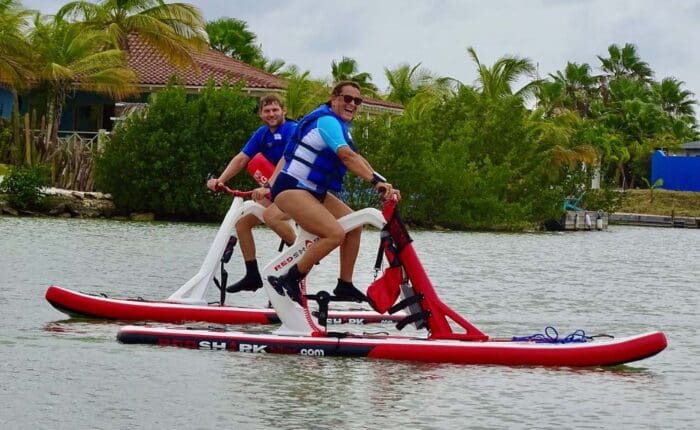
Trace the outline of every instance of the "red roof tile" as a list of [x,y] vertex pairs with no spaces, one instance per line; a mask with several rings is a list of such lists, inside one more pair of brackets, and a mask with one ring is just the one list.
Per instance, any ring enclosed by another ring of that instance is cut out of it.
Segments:
[[[177,68],[154,48],[147,44],[136,34],[131,33],[128,37],[128,66],[134,70],[138,77],[138,84],[146,86],[151,85],[166,85],[172,75],[178,76],[182,80],[184,85],[190,87],[205,87],[211,77],[216,84],[221,84],[224,80],[230,77],[231,81],[236,82],[241,79],[245,80],[247,88],[251,88],[275,90],[284,90],[285,86],[283,81],[275,75],[262,71],[248,64],[230,57],[220,52],[210,48],[206,51],[192,53],[194,59],[199,67],[199,72],[192,67],[184,68]],[[395,110],[403,110],[403,105],[379,99],[365,97],[365,103],[370,106]]]
[[210,78],[217,84],[221,84],[227,78],[234,82],[243,79],[246,83],[246,87],[251,88],[278,90],[283,89],[284,85],[279,78],[212,49],[202,52],[192,52],[193,57],[199,68],[199,72],[192,67],[182,68],[177,68],[154,48],[147,44],[137,34],[129,34],[128,39],[129,50],[128,57],[128,66],[134,70],[138,77],[138,83],[142,85],[165,85],[172,75],[178,76],[185,86],[201,87],[206,86]]
[[403,110],[405,108],[402,104],[381,99],[372,98],[368,97],[363,97],[364,103],[373,105],[378,106],[386,107],[387,108]]

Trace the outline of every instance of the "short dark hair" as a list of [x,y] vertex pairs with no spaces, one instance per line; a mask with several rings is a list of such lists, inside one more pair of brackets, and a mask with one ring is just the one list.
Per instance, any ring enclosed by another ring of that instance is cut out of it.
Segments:
[[258,111],[261,112],[264,107],[272,104],[276,104],[283,108],[285,107],[284,103],[280,97],[274,94],[263,96],[260,100],[258,108]]
[[331,97],[340,95],[341,92],[344,87],[349,86],[356,88],[359,91],[361,91],[359,84],[353,81],[345,80],[346,81],[341,81],[336,84],[333,88],[331,93]]
[[[355,87],[359,91],[361,91],[359,84],[353,81],[345,80],[337,83],[333,88],[331,92],[331,97],[335,97],[341,94],[343,88],[347,86]],[[331,107],[331,100],[328,100],[325,104],[329,107]]]

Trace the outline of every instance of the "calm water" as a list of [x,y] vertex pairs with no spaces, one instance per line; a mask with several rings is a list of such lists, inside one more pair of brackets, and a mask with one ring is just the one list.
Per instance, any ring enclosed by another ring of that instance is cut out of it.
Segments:
[[[581,327],[588,334],[628,335],[658,329],[666,331],[670,347],[656,357],[615,369],[521,368],[420,364],[362,359],[324,358],[197,351],[116,343],[119,324],[68,320],[43,299],[47,285],[56,284],[82,291],[163,299],[196,272],[217,229],[212,225],[134,223],[93,220],[23,219],[0,217],[0,310],[4,327],[0,331],[0,429],[258,428],[419,428],[423,429],[506,428],[697,428],[700,422],[699,328],[700,230],[662,229],[613,226],[606,232],[511,234],[414,232],[415,246],[443,300],[491,336],[529,335],[552,325],[565,335]],[[356,284],[367,285],[371,280],[376,245],[375,232],[368,232],[356,273]],[[336,257],[329,257],[328,263],[315,268],[309,288],[334,282]],[[267,230],[256,230],[261,262],[272,257],[277,242]],[[259,292],[232,296],[229,301],[247,305],[264,305],[267,301]],[[235,255],[229,270],[234,281],[240,274],[240,254]]]

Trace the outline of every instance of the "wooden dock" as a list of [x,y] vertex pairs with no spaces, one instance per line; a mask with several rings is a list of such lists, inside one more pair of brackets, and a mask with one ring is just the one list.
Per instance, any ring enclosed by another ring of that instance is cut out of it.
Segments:
[[629,213],[614,213],[610,215],[610,223],[615,224],[660,227],[691,228],[700,228],[700,218],[694,217],[676,216],[673,214],[666,216]]
[[700,217],[675,216],[674,214],[665,216],[661,215],[654,215],[631,213],[614,213],[610,214],[593,211],[578,211],[568,210],[562,217],[558,224],[558,228],[553,229],[569,231],[581,231],[606,230],[609,224],[618,225],[626,225],[656,227],[689,228],[700,228]]
[[608,226],[608,214],[603,212],[582,210],[580,211],[567,210],[560,222],[562,229],[567,231],[586,230],[590,231],[597,230],[606,230]]

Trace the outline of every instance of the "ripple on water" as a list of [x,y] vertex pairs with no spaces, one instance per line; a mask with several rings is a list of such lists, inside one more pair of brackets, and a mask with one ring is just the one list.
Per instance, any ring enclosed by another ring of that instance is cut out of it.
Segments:
[[[0,218],[0,297],[4,326],[0,333],[0,424],[13,423],[14,428],[219,428],[400,428],[691,428],[699,421],[697,387],[700,383],[696,362],[700,354],[698,302],[700,271],[699,231],[613,227],[607,232],[559,234],[507,234],[414,231],[414,244],[443,300],[494,336],[529,335],[554,325],[562,335],[580,328],[589,333],[631,334],[662,328],[667,334],[670,348],[652,358],[620,368],[598,369],[436,365],[347,358],[314,358],[209,352],[116,343],[115,335],[122,323],[68,320],[42,299],[49,284],[114,296],[164,298],[196,272],[217,229],[212,225],[14,218]],[[354,278],[358,286],[372,282],[377,231],[367,231]],[[310,275],[310,289],[327,288],[337,277],[337,254],[332,255]],[[255,231],[261,262],[273,257],[279,241],[265,229]],[[261,295],[245,293],[229,299],[243,305],[262,306],[267,301]],[[235,254],[228,271],[232,280],[241,275],[240,254]],[[262,331],[268,328],[248,326],[243,329]]]

